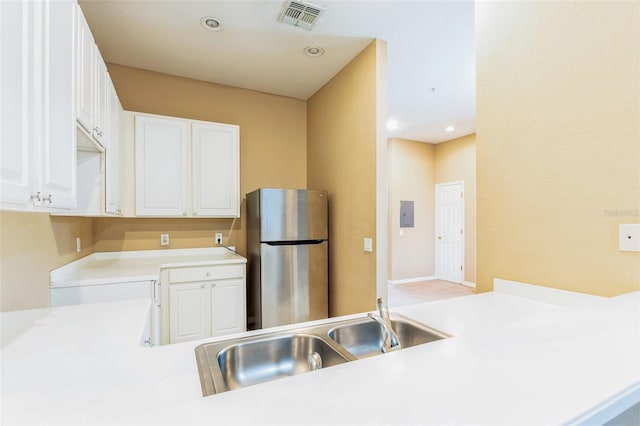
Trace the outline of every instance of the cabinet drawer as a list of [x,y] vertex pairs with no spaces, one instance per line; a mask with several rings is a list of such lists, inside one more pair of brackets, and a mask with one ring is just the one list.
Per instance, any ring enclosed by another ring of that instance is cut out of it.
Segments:
[[211,266],[191,268],[170,269],[169,274],[169,279],[170,283],[185,282],[202,281],[217,280],[235,278],[242,278],[244,273],[244,269],[243,265],[226,265],[224,266]]

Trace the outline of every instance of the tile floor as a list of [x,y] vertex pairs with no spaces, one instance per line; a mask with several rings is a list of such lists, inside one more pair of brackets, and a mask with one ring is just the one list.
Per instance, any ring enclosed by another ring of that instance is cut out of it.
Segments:
[[413,283],[396,285],[388,285],[388,304],[391,308],[409,305],[419,303],[475,294],[475,288],[470,287],[442,280],[432,280]]

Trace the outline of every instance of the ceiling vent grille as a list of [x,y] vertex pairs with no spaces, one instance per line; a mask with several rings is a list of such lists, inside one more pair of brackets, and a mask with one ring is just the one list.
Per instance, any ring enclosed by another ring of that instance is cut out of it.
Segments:
[[278,20],[281,22],[302,28],[307,30],[311,30],[317,19],[324,9],[320,7],[305,2],[295,1],[288,1],[285,6]]

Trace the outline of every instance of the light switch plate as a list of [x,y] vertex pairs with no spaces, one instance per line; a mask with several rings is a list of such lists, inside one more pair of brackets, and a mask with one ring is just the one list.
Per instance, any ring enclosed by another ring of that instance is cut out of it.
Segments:
[[619,251],[625,251],[640,252],[640,224],[619,224]]
[[372,252],[372,238],[364,238],[364,251],[367,252]]

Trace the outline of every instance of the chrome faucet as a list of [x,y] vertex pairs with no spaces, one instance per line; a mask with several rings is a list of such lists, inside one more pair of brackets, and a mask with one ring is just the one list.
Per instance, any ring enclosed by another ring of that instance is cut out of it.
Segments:
[[367,315],[381,326],[383,339],[382,346],[382,352],[384,353],[401,349],[401,345],[397,336],[392,327],[387,306],[385,305],[382,297],[378,297],[377,302],[377,307],[378,315],[371,313]]

